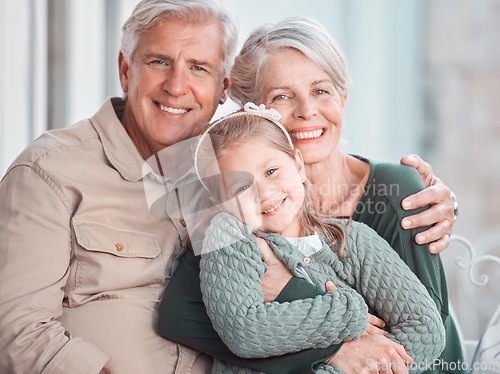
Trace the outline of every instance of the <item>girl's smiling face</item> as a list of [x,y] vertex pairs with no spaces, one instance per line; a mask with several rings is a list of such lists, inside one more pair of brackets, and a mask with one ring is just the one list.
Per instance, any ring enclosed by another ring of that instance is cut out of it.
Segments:
[[218,163],[222,177],[222,188],[224,196],[222,204],[225,209],[246,224],[255,227],[264,232],[275,232],[287,237],[297,237],[301,235],[301,228],[298,215],[303,205],[305,192],[303,184],[306,179],[302,157],[299,151],[295,151],[295,158],[291,157],[283,151],[277,149],[267,141],[259,142],[252,139],[247,141],[241,141],[235,146],[228,148],[218,159]]

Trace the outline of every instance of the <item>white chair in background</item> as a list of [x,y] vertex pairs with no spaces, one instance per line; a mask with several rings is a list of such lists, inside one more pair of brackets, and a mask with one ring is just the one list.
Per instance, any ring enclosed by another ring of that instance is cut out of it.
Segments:
[[[455,264],[466,274],[454,274],[461,278],[461,283],[457,283],[459,288],[463,282],[463,277],[478,290],[471,295],[475,298],[465,302],[472,303],[472,309],[478,312],[485,312],[481,309],[485,304],[494,305],[494,310],[485,327],[481,330],[479,339],[468,339],[464,337],[463,324],[457,316],[457,308],[464,304],[458,300],[450,300],[450,312],[453,316],[458,328],[466,361],[471,374],[500,374],[500,300],[498,291],[500,291],[500,276],[496,275],[494,284],[490,283],[490,275],[483,273],[477,276],[479,270],[485,266],[492,271],[492,266],[497,268],[495,274],[500,270],[500,230],[492,234],[485,235],[477,247],[481,249],[479,253],[471,242],[462,236],[452,235],[450,243],[459,243],[468,250],[469,257],[468,261],[462,256],[458,256],[455,260]],[[486,285],[496,293],[489,294],[483,291],[479,297],[479,289],[484,289]],[[473,323],[478,314],[468,316],[467,320]],[[457,294],[462,294],[467,296],[466,292],[459,290]]]

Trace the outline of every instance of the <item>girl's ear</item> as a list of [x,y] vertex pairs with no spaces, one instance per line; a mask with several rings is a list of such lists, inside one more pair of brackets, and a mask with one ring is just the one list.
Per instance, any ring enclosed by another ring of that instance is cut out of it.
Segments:
[[302,183],[304,183],[307,179],[305,171],[305,167],[303,157],[299,149],[295,149],[295,160],[297,168],[298,171],[301,178]]

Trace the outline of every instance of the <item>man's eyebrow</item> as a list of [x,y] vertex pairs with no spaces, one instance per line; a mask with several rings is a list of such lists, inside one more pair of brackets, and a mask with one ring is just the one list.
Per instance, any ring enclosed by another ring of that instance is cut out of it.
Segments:
[[204,60],[195,59],[191,59],[187,61],[194,65],[206,66],[207,67],[212,69],[216,66],[209,62]]
[[168,60],[172,59],[168,56],[162,54],[156,53],[147,53],[141,56],[142,60],[157,59],[164,60]]
[[[156,59],[169,61],[173,60],[173,58],[169,56],[159,53],[147,53],[142,56],[143,61],[144,60]],[[212,69],[216,66],[208,61],[193,58],[188,60],[188,63],[195,65],[205,66]]]

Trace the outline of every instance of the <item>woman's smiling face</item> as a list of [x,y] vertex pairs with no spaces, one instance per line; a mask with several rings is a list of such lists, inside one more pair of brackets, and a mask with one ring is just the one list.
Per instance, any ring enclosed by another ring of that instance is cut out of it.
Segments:
[[328,158],[338,145],[341,134],[343,120],[346,95],[341,96],[331,78],[327,73],[300,52],[291,48],[282,48],[269,55],[261,76],[262,92],[259,102],[278,110],[282,116],[281,122],[289,132],[295,145],[302,153],[306,164],[316,163]]

